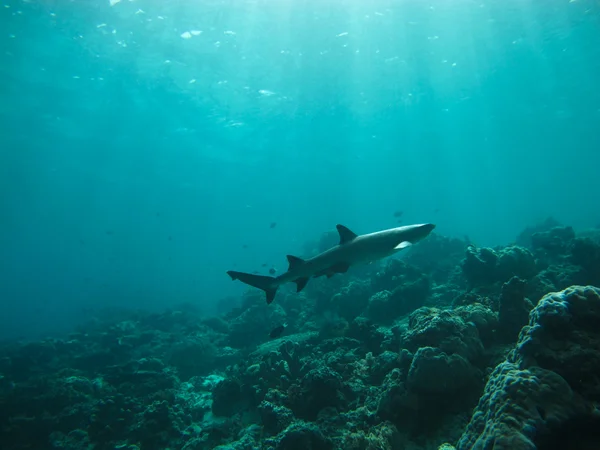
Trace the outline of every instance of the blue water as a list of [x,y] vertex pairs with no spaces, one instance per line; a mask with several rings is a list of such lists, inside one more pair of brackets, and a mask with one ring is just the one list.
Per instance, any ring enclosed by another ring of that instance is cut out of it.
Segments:
[[0,336],[27,336],[68,329],[95,308],[109,305],[156,308],[188,301],[210,310],[220,298],[243,293],[243,286],[228,279],[225,270],[259,271],[264,263],[284,269],[285,253],[302,253],[306,245],[341,222],[359,234],[395,226],[394,210],[403,210],[403,224],[433,222],[439,234],[468,237],[479,246],[511,242],[522,229],[549,216],[580,229],[599,224],[600,158],[600,5],[595,1],[522,0],[344,1],[124,1],[0,1]]

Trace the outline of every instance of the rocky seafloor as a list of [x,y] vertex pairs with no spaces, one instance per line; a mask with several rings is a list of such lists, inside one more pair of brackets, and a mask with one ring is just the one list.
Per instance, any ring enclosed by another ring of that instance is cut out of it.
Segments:
[[[240,304],[220,315],[209,318],[190,306],[158,313],[126,310],[101,313],[67,337],[0,344],[0,450],[88,449],[196,450],[205,449],[305,449],[483,449],[600,449],[600,288],[600,254],[600,230],[579,233],[550,220],[524,231],[511,246],[481,249],[466,241],[433,234],[403,255],[326,280],[312,280],[302,293],[282,290],[272,305],[266,305],[261,291],[249,290]],[[270,340],[268,331],[286,321],[288,326],[280,337]]]

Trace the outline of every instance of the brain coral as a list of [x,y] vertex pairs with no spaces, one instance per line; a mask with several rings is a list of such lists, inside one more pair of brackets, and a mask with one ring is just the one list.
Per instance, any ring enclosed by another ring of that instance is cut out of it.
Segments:
[[585,448],[592,443],[600,420],[597,404],[600,398],[600,289],[592,287],[573,286],[563,291],[546,295],[531,312],[529,323],[521,332],[518,343],[506,360],[494,369],[472,418],[457,446],[458,450],[508,449]]

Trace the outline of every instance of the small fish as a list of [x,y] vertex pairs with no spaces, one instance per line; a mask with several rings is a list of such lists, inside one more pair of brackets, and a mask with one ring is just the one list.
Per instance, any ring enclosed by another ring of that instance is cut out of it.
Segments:
[[243,249],[247,249],[248,247],[248,245],[247,244],[243,244],[242,247]]
[[106,233],[106,235],[112,235],[115,233],[111,230],[107,230]]
[[268,264],[267,263],[263,263],[262,266],[263,267],[267,267]]
[[283,323],[285,324],[278,326],[271,331],[269,335],[271,339],[272,338],[278,338],[283,332],[287,326],[287,323]]
[[270,227],[272,229],[276,227],[277,223],[275,222],[271,222]]
[[394,212],[393,216],[397,218],[401,217],[403,215],[403,211],[399,210],[398,210]]
[[172,241],[173,240],[171,235],[170,237],[169,235],[168,240],[168,241]]
[[434,213],[438,213],[440,210],[440,208],[436,208],[434,211]]
[[272,267],[269,270],[269,274],[274,275],[276,273],[276,269]]

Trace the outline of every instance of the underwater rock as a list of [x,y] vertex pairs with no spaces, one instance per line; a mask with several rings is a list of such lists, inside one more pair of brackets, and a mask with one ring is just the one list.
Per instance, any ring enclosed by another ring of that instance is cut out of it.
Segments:
[[169,401],[163,400],[156,400],[144,408],[144,410],[137,414],[132,424],[127,431],[127,440],[138,443],[141,448],[159,449],[168,447],[178,440],[186,426],[191,424],[191,419],[181,412],[172,407]]
[[568,253],[568,251],[575,236],[575,232],[572,227],[568,226],[566,227],[558,226],[545,231],[534,232],[531,236],[531,248],[537,253],[542,253],[546,256],[555,258]]
[[556,373],[535,367],[523,370],[516,364],[507,361],[502,363],[492,372],[484,393],[470,423],[457,446],[457,450],[482,450],[493,447],[520,450],[534,450],[538,448],[535,443],[536,436],[561,423],[591,414],[592,408],[578,395],[570,387],[567,382]]
[[326,366],[309,371],[302,379],[299,388],[294,393],[290,400],[294,413],[297,417],[308,420],[315,420],[320,411],[324,408],[331,407],[338,407],[344,404],[345,400],[341,391],[343,380],[339,373],[328,367]]
[[418,397],[415,394],[411,395],[406,387],[400,370],[396,369],[389,373],[382,385],[382,389],[381,393],[377,398],[377,414],[381,419],[391,421],[392,423],[407,424],[411,419],[416,419],[418,412],[417,402]]
[[513,277],[507,282],[503,284],[501,294],[499,301],[499,311],[498,315],[499,321],[499,329],[503,337],[508,341],[516,341],[520,330],[529,322],[529,314],[534,305],[529,299],[525,297],[527,282],[517,277]]
[[459,266],[464,254],[466,248],[468,244],[465,240],[443,236],[433,232],[427,239],[422,241],[417,245],[413,246],[404,259],[407,264],[416,268],[422,273],[428,274],[432,281],[438,284],[445,284],[448,280],[448,274],[452,273],[457,266]]
[[422,347],[436,347],[448,355],[456,353],[469,361],[475,361],[483,353],[483,346],[476,327],[474,323],[465,321],[457,314],[451,311],[434,308],[422,307],[411,314],[409,320],[409,328],[402,337],[402,345],[411,352],[415,352]]
[[487,347],[494,343],[498,326],[498,314],[483,304],[476,303],[465,306],[458,306],[453,309],[453,313],[459,316],[467,323],[471,322],[475,325],[479,333],[480,338],[484,346]]
[[341,317],[332,315],[322,320],[321,323],[318,334],[319,338],[324,340],[341,337],[344,337],[347,333],[349,329],[349,324],[347,320]]
[[470,290],[461,292],[453,298],[452,306],[457,307],[478,304],[484,305],[490,308],[493,302],[491,298],[487,296],[481,294],[475,290]]
[[481,450],[493,447],[510,449],[575,448],[587,439],[588,445],[596,439],[600,418],[596,405],[600,398],[600,386],[597,381],[600,370],[600,329],[597,325],[600,321],[600,289],[592,287],[574,286],[563,291],[546,295],[531,312],[529,324],[521,331],[517,345],[504,362],[498,365],[491,374],[483,395],[466,429],[457,446],[457,450]]
[[238,435],[239,439],[231,442],[214,447],[210,447],[211,450],[254,450],[260,447],[260,442],[263,435],[262,427],[253,423],[241,431]]
[[515,350],[515,356],[526,366],[535,365],[558,373],[578,392],[588,399],[600,400],[600,385],[597,381],[600,370],[600,300],[600,288],[588,286],[573,286],[560,292],[547,294],[530,313],[530,324],[523,329]]
[[257,407],[261,417],[261,420],[266,432],[270,434],[277,434],[289,426],[295,419],[292,411],[284,406],[279,406],[265,400],[260,403],[261,404]]
[[185,410],[192,420],[196,422],[201,422],[207,412],[211,411],[212,398],[211,389],[207,380],[201,377],[196,377],[187,382],[182,383],[175,395],[173,403],[178,406],[181,410]]
[[[531,299],[532,303],[535,304],[545,295],[549,292],[554,292],[559,290],[554,283],[553,278],[554,280],[553,271],[554,267],[550,267],[550,268],[543,270],[533,278],[527,282],[526,289],[526,296]],[[567,287],[573,284],[569,284]]]
[[355,339],[362,343],[362,344],[368,351],[375,352],[379,352],[382,343],[384,339],[384,334],[380,331],[378,329],[374,322],[365,317],[359,316],[354,319],[349,325],[349,328],[347,333],[347,337]]
[[437,450],[456,450],[455,447],[450,444],[446,443],[444,443],[440,445]]
[[[372,405],[375,398],[377,415],[381,420],[390,421],[397,426],[399,430],[410,435],[416,433],[423,435],[434,433],[441,426],[455,429],[456,425],[454,417],[463,415],[474,406],[481,392],[482,380],[481,372],[470,364],[466,359],[456,354],[450,356],[435,348],[424,347],[419,349],[414,356],[407,353],[405,357],[400,358],[402,368],[395,368],[386,376],[377,392],[369,393],[364,405]],[[411,369],[405,369],[407,363]]]
[[229,379],[224,379],[217,384],[212,392],[212,397],[213,401],[212,406],[212,411],[215,416],[223,416],[228,417],[233,415],[240,411],[242,403],[242,390],[240,385],[237,381]]
[[228,343],[231,347],[238,348],[244,348],[251,347],[258,344],[264,340],[268,333],[268,330],[272,329],[272,324],[276,323],[278,324],[287,322],[286,313],[280,305],[268,305],[264,302],[264,298],[251,297],[260,301],[243,310],[241,314],[230,322],[228,338]]
[[389,291],[381,291],[369,297],[368,303],[367,316],[371,319],[378,322],[385,321],[390,322],[394,319],[388,312],[389,305],[392,301],[392,293]]
[[420,393],[450,395],[465,389],[471,389],[481,382],[481,373],[471,365],[468,361],[458,354],[447,355],[439,349],[430,347],[423,347],[418,349],[413,358],[412,362],[408,375],[406,384],[409,390]]
[[76,429],[66,434],[58,431],[52,432],[49,437],[49,441],[53,449],[78,450],[86,450],[90,448],[90,442],[88,434],[83,430]]
[[391,370],[402,367],[401,355],[391,351],[385,351],[376,357],[371,356],[371,360],[367,359],[370,362],[369,367],[369,373],[372,384],[376,385],[380,383]]
[[528,250],[524,248],[515,246],[505,248],[498,251],[488,248],[477,248],[471,245],[466,249],[465,258],[462,262],[462,270],[465,277],[471,286],[480,286],[492,284],[499,282],[504,282],[514,276],[526,279],[534,277],[537,273],[536,263],[533,254]]
[[535,276],[538,272],[534,256],[529,250],[522,247],[514,246],[510,246],[499,251],[496,272],[496,281],[504,282],[515,276],[527,280]]
[[387,290],[380,291],[369,298],[366,314],[369,318],[380,323],[389,324],[395,319],[414,310],[424,304],[428,297],[430,292],[430,280],[424,275],[408,280],[401,276],[396,280],[399,284],[391,291]]
[[272,440],[267,440],[267,444],[271,443],[275,450],[333,450],[333,445],[330,439],[326,438],[316,424],[301,421],[297,421],[281,432],[277,437]]
[[546,232],[552,229],[557,227],[561,227],[562,225],[552,217],[548,217],[542,222],[533,226],[526,227],[518,236],[516,240],[516,245],[527,248],[532,248],[532,235],[536,233]]
[[362,313],[368,305],[370,293],[371,293],[370,283],[357,280],[353,280],[332,297],[330,303],[331,308],[338,314],[347,321],[351,321]]
[[551,265],[527,282],[527,295],[535,305],[542,297],[550,292],[554,292],[562,290],[574,285],[586,285],[589,278],[585,271],[582,267],[570,264],[564,264],[560,265]]
[[[358,450],[362,449],[385,450],[392,450],[404,448],[404,440],[400,434],[396,426],[387,421],[373,426],[368,426],[364,429],[355,429],[352,426],[350,430],[341,428],[341,435],[334,438],[335,448],[339,449]],[[364,422],[364,419],[358,419],[349,423],[357,423]]]
[[229,326],[227,322],[223,318],[216,316],[203,319],[201,323],[207,327],[211,328],[215,331],[219,333],[226,334],[229,332]]
[[[259,404],[262,399],[261,395],[289,389],[291,385],[301,379],[311,368],[311,356],[306,352],[304,343],[288,340],[271,342],[261,347],[249,357],[247,365],[243,373],[238,375],[245,385],[252,386],[256,392],[255,396]],[[270,401],[274,400],[264,397]]]
[[159,360],[152,358],[148,359],[142,358],[143,359],[131,361],[125,364],[106,367],[103,376],[103,380],[107,383],[115,387],[119,390],[127,391],[131,396],[144,396],[163,391],[175,388],[179,382],[174,375],[173,371],[164,370],[164,364]]
[[420,270],[398,259],[391,259],[371,278],[371,292],[390,292],[389,296],[376,299],[370,298],[367,314],[371,318],[382,321],[390,320],[407,313],[424,304],[430,294],[431,286],[430,278]]
[[[450,280],[445,284],[433,285],[427,304],[438,307],[443,307],[455,305],[457,306],[462,303],[457,303],[458,299],[468,294],[464,290],[466,287],[466,283],[462,282],[456,283],[456,280]],[[454,267],[454,271],[449,277],[453,277],[458,273],[460,276],[460,263]],[[471,303],[466,299],[466,304]]]
[[577,238],[573,240],[573,244],[571,250],[571,259],[572,263],[583,268],[584,272],[582,275],[585,279],[585,284],[596,285],[600,285],[600,244],[590,238]]
[[203,375],[209,372],[215,361],[217,353],[216,347],[204,336],[190,336],[178,342],[171,347],[168,357],[169,364],[176,368],[181,379],[186,380],[193,376]]
[[[402,377],[398,369],[394,369],[384,381],[377,397],[376,415],[381,421],[389,421],[405,433],[412,436],[415,432],[423,436],[431,433],[445,421],[452,418],[453,414],[463,414],[474,406],[473,393],[479,395],[479,388],[472,391],[466,389],[457,391],[450,389],[446,391],[436,392],[414,390],[408,388],[406,382],[402,381]],[[439,373],[435,385],[440,386],[444,382]]]
[[494,283],[496,279],[495,274],[495,270],[497,263],[498,257],[494,250],[487,248],[477,248],[470,244],[465,253],[465,257],[461,264],[463,274],[470,285],[475,286],[490,283]]
[[[247,442],[259,434],[254,425],[240,431],[240,425],[236,421],[225,419],[205,421],[200,426],[192,427],[185,430],[180,439],[181,450],[214,450],[218,448],[222,450],[248,450],[256,448],[256,442],[251,443]],[[242,435],[240,441],[235,440]],[[163,450],[164,446],[160,448],[155,450]]]

